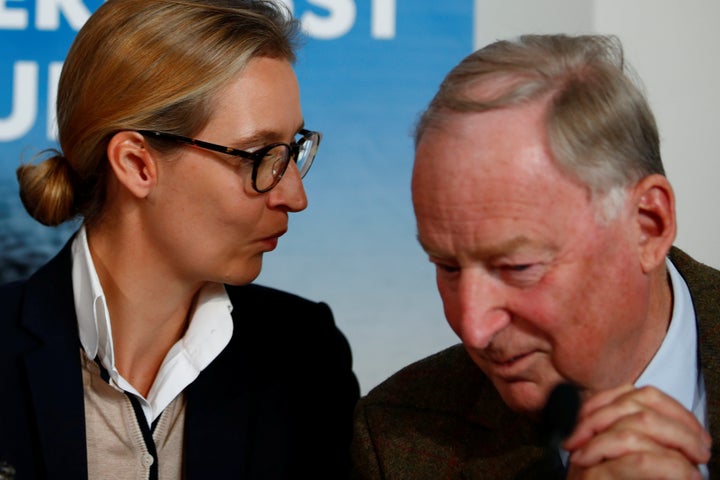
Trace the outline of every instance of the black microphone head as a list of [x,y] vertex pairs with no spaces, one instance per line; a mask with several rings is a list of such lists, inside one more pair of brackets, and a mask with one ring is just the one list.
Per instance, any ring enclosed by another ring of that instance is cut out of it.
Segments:
[[576,424],[581,403],[579,391],[578,387],[569,383],[561,383],[553,389],[542,412],[542,421],[543,431],[546,436],[547,441],[553,448],[558,448],[564,439],[568,437],[574,429]]

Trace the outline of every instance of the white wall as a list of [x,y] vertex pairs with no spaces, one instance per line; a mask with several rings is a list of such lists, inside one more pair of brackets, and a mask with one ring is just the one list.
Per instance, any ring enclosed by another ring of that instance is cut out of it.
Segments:
[[679,229],[676,244],[701,261],[720,269],[720,187],[720,91],[718,79],[720,75],[720,28],[716,27],[720,16],[720,2],[713,0],[551,0],[476,0],[476,46],[479,47],[497,39],[515,36],[524,33],[582,33],[593,32],[617,35],[623,43],[628,60],[643,81],[660,130],[663,157],[668,176],[675,188]]
[[617,34],[625,45],[627,57],[644,82],[650,103],[655,113],[661,136],[663,157],[668,176],[676,190],[679,232],[676,244],[698,259],[715,267],[720,268],[720,187],[720,93],[718,82],[720,75],[720,29],[717,24],[720,19],[720,3],[715,0],[596,0],[595,5],[595,28],[599,31]]

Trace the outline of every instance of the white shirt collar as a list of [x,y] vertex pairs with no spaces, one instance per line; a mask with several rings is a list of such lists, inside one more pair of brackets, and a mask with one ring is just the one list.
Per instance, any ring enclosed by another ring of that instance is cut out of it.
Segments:
[[[635,383],[636,387],[652,385],[675,399],[696,416],[702,425],[707,429],[705,388],[702,373],[698,369],[696,316],[687,284],[670,260],[666,258],[666,265],[670,278],[673,295],[673,309],[669,328],[658,351]],[[561,461],[567,466],[568,452],[560,448]],[[709,478],[707,465],[701,465],[700,469],[704,479]]]
[[[696,317],[688,286],[676,268],[668,258],[666,262],[673,293],[673,310],[669,328],[661,346],[645,370],[634,384],[638,387],[652,385],[672,397],[693,413],[701,424],[707,429],[708,423],[706,416],[706,395],[703,374],[699,369],[697,344],[698,338]],[[703,479],[709,478],[708,466],[704,464],[699,466]]]
[[85,228],[81,227],[72,244],[72,277],[80,340],[86,355],[92,360],[97,359],[109,374],[111,385],[138,396],[149,425],[157,418],[168,404],[216,358],[229,342],[233,331],[232,312],[233,308],[223,284],[208,283],[200,291],[186,333],[168,352],[160,368],[146,399],[128,382],[120,375],[115,366],[112,331],[109,314],[103,291],[90,252]]
[[670,278],[673,294],[673,310],[670,325],[662,344],[649,364],[635,383],[637,387],[652,385],[674,398],[688,410],[695,411],[700,400],[697,353],[697,331],[694,308],[687,285],[673,264],[667,258],[666,263]]

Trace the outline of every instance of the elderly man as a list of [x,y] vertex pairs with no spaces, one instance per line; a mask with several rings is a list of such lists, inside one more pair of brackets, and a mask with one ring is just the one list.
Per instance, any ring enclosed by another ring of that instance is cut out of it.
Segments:
[[[418,124],[412,190],[419,241],[434,265],[447,321],[462,343],[405,368],[369,393],[357,407],[353,450],[355,478],[368,479],[663,478],[681,479],[720,474],[711,436],[720,433],[720,331],[720,272],[700,264],[672,245],[676,234],[674,194],[662,167],[656,123],[643,95],[626,71],[619,42],[608,36],[525,36],[515,41],[500,41],[471,54],[450,72]],[[573,433],[557,448],[545,442],[539,418],[551,390],[561,382],[577,385],[583,403]]]

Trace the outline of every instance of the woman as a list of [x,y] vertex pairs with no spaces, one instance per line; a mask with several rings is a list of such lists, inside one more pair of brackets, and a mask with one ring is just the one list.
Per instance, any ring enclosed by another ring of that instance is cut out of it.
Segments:
[[345,476],[352,410],[359,393],[347,342],[336,328],[328,306],[249,283],[260,273],[263,254],[274,249],[288,226],[288,213],[304,210],[307,202],[301,179],[311,165],[321,134],[304,129],[297,82],[292,66],[297,23],[273,2],[218,0],[109,0],[96,11],[79,33],[67,57],[59,84],[57,111],[61,152],[38,164],[18,168],[21,197],[29,213],[42,224],[55,225],[80,215],[84,224],[59,255],[26,281],[0,288],[0,305],[5,313],[0,323],[0,460],[24,478],[297,478],[301,472],[313,478],[341,478]]

